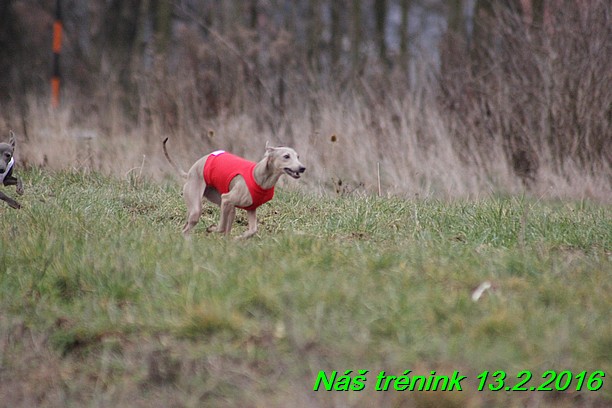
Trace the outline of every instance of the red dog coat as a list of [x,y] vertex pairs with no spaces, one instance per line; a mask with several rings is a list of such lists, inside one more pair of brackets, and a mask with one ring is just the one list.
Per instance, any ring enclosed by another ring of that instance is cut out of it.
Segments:
[[215,151],[209,155],[204,166],[203,175],[207,186],[212,186],[221,194],[228,193],[231,180],[237,175],[241,175],[245,181],[252,198],[253,203],[247,207],[238,207],[247,210],[254,210],[261,205],[271,200],[274,195],[274,187],[266,190],[261,188],[256,182],[253,174],[256,163],[231,154],[223,151]]

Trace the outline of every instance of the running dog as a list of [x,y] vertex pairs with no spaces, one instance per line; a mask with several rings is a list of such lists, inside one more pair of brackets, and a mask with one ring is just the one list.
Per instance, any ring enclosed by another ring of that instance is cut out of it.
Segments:
[[[23,195],[24,191],[22,181],[13,175],[13,169],[15,161],[13,156],[16,144],[16,139],[13,131],[10,131],[9,143],[0,143],[0,185],[8,186],[15,185],[17,194]],[[0,199],[6,202],[11,207],[17,209],[21,208],[21,204],[7,195],[0,191]]]
[[202,197],[221,207],[221,214],[218,226],[210,226],[206,231],[223,233],[229,236],[235,216],[235,207],[247,210],[248,228],[239,238],[244,239],[252,237],[257,231],[256,208],[273,198],[275,185],[282,174],[287,174],[295,179],[299,179],[306,169],[299,160],[299,155],[290,147],[266,147],[266,151],[262,160],[257,163],[249,161],[221,150],[215,151],[197,160],[187,172],[178,167],[170,157],[166,148],[167,137],[163,142],[164,154],[171,165],[186,181],[183,188],[183,195],[187,209],[187,219],[182,231],[186,235],[199,221],[202,211]]

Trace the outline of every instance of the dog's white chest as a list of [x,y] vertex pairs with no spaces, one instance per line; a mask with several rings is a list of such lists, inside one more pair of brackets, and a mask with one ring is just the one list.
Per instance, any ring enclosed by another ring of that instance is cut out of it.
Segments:
[[5,178],[10,172],[14,164],[14,158],[11,158],[11,159],[8,164],[6,171],[4,173],[0,174],[0,184],[2,184],[3,183]]

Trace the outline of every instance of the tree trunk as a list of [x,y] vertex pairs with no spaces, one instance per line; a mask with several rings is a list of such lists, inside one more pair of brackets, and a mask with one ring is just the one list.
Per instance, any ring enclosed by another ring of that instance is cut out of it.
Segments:
[[353,76],[355,76],[362,71],[361,54],[360,52],[362,36],[362,19],[361,12],[362,14],[361,0],[353,0],[351,10],[351,24],[352,28],[351,35],[351,69]]
[[463,12],[463,0],[448,0],[447,30],[442,40],[440,49],[441,65],[441,71],[443,76],[450,74],[457,66],[464,66],[461,62],[466,52],[466,29],[465,20]]
[[375,25],[376,35],[375,37],[377,45],[379,56],[379,61],[388,67],[389,63],[387,55],[387,50],[385,36],[386,23],[387,11],[387,4],[386,0],[375,0],[374,3]]
[[330,30],[331,34],[329,52],[330,50],[330,57],[331,67],[335,72],[341,53],[341,37],[342,33],[341,26],[341,19],[340,17],[341,9],[344,5],[342,0],[332,0],[331,3],[330,15],[331,19],[330,24]]
[[533,26],[538,28],[542,28],[544,21],[544,0],[532,0],[531,4],[532,10],[532,22]]
[[152,5],[154,16],[155,46],[157,53],[165,54],[170,40],[171,31],[172,7],[169,0],[153,0]]
[[407,70],[409,59],[409,12],[412,5],[412,0],[401,0],[400,4],[401,10],[401,21],[399,29],[400,47],[400,64],[403,70]]
[[308,2],[307,17],[307,59],[308,64],[316,71],[318,71],[320,67],[319,53],[320,53],[319,45],[322,31],[322,25],[320,13],[320,0],[312,0]]
[[258,13],[257,0],[250,0],[249,7],[249,27],[254,31],[257,27]]

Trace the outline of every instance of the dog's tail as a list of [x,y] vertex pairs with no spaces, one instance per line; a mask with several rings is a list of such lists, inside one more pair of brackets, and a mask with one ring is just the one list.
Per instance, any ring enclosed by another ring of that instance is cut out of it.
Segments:
[[172,160],[167,151],[166,144],[167,140],[168,142],[168,137],[166,137],[163,142],[163,150],[166,158],[170,164],[181,176],[182,177],[186,179],[188,177],[188,173],[186,172],[182,169]]

